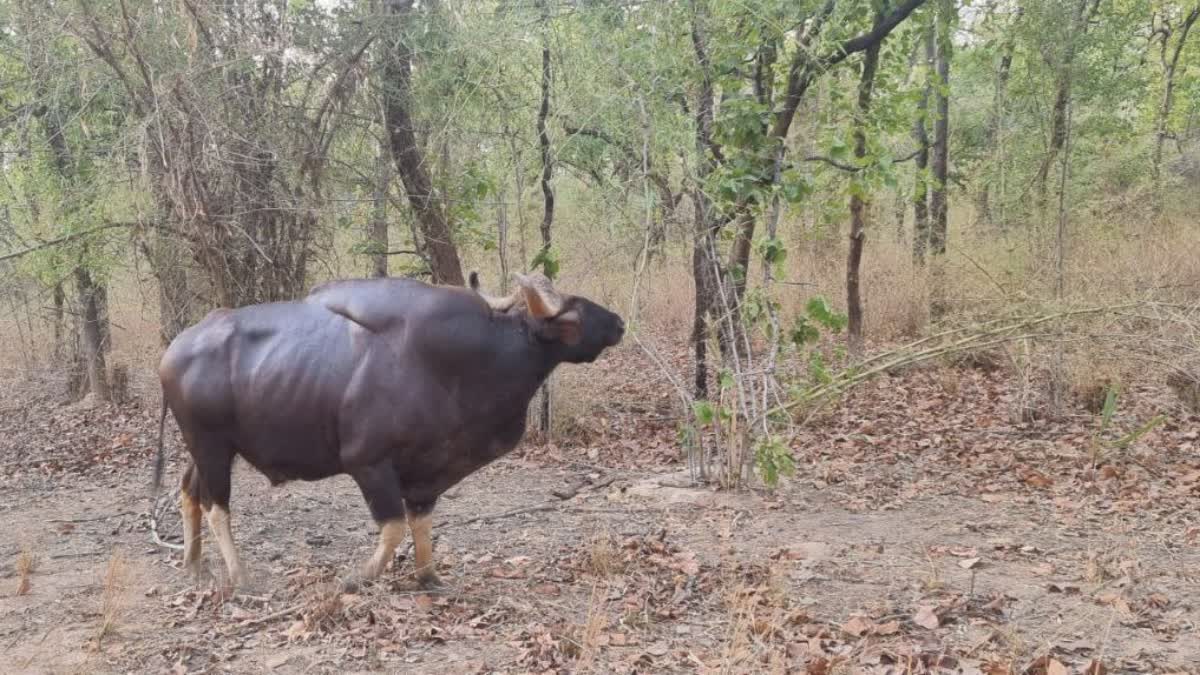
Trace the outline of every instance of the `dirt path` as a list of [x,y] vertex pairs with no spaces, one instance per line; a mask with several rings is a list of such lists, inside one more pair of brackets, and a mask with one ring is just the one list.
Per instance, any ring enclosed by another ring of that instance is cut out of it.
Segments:
[[[144,480],[82,478],[0,485],[0,673],[130,672],[461,672],[630,671],[825,672],[874,672],[905,658],[927,669],[953,665],[951,672],[979,672],[1002,661],[1020,669],[1044,653],[1075,669],[1101,658],[1109,672],[1193,672],[1200,659],[1200,612],[1196,605],[1200,552],[1185,520],[1164,522],[1130,513],[1082,513],[1044,502],[997,504],[971,497],[932,494],[890,510],[860,513],[834,506],[837,490],[796,483],[772,498],[658,486],[671,476],[600,470],[591,479],[612,483],[561,502],[551,494],[587,475],[587,469],[542,466],[511,458],[472,476],[443,501],[436,515],[437,552],[447,592],[435,595],[416,593],[403,558],[383,581],[354,596],[336,593],[330,581],[370,554],[373,528],[355,487],[347,478],[276,488],[242,467],[235,476],[234,528],[253,579],[251,589],[226,602],[182,576],[176,556],[150,545],[143,515],[147,504]],[[27,594],[15,597],[14,561],[25,546],[39,559]],[[459,525],[466,520],[540,505],[546,509]],[[206,541],[206,558],[215,571],[220,559]]]

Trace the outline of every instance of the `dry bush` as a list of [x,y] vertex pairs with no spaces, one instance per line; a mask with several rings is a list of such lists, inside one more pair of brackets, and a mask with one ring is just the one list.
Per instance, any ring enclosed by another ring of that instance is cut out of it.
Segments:
[[102,581],[99,618],[94,640],[98,646],[105,638],[117,632],[125,613],[128,597],[128,581],[129,575],[128,562],[123,551],[119,549],[113,552],[107,564]]
[[19,596],[27,594],[32,588],[31,579],[32,575],[36,570],[40,561],[40,557],[32,549],[29,545],[24,545],[20,551],[14,564],[14,569],[18,579],[18,585],[15,594]]

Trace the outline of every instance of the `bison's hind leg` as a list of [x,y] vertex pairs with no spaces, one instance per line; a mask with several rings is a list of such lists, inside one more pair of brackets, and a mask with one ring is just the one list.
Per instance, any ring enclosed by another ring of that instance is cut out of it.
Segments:
[[[231,591],[239,586],[244,579],[241,563],[234,542],[230,521],[231,474],[235,451],[221,436],[200,433],[192,436],[188,443],[194,462],[192,469],[194,477],[189,486],[189,494],[194,499],[198,498],[200,507],[206,515],[210,530],[225,563],[228,575],[226,589]],[[197,556],[200,550],[197,542]]]
[[201,558],[201,515],[200,488],[194,463],[189,463],[182,479],[180,494],[180,504],[184,541],[184,567],[197,582],[205,576]]

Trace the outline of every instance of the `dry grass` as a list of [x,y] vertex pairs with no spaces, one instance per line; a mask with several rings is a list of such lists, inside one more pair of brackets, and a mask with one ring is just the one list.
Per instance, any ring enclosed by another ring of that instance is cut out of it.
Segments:
[[18,583],[15,595],[21,596],[29,593],[32,587],[31,579],[32,575],[36,570],[40,562],[40,556],[34,552],[30,545],[24,545],[20,551],[14,564],[14,569],[18,579]]
[[601,639],[608,624],[607,611],[607,606],[604,600],[607,590],[601,588],[599,583],[594,583],[590,594],[585,623],[579,628],[578,649],[578,655],[575,671],[580,673],[591,672],[595,665],[601,646]]
[[100,645],[104,639],[116,633],[124,617],[128,602],[129,565],[123,551],[116,549],[108,561],[102,581],[99,618],[94,640],[96,645]]
[[755,613],[758,599],[754,591],[739,582],[726,596],[726,634],[723,642],[720,673],[734,673],[743,672],[748,664],[754,657],[754,649],[755,641],[753,635],[756,629]]
[[[1099,305],[1142,298],[1193,303],[1200,288],[1200,228],[1186,220],[1151,226],[1114,210],[1074,218],[1070,224],[1064,272],[1064,303]],[[691,249],[683,229],[673,232],[666,260],[649,263],[638,285],[636,312],[630,305],[640,239],[611,237],[606,223],[565,213],[564,228],[556,235],[563,259],[559,286],[565,291],[588,296],[636,320],[641,336],[665,354],[686,343],[692,327]],[[948,323],[1056,304],[1053,239],[1016,224],[1006,233],[973,225],[970,213],[954,212],[944,272],[949,304]],[[928,331],[929,270],[913,265],[909,243],[896,240],[888,209],[879,209],[866,246],[862,268],[867,345],[884,345]],[[817,234],[789,216],[779,225],[790,250],[786,265],[773,289],[782,306],[785,326],[813,295],[823,295],[838,310],[845,306],[845,237]],[[154,390],[154,363],[161,353],[152,299],[157,297],[152,283],[117,273],[109,290],[112,317],[123,329],[114,332],[112,363],[128,364],[133,395]],[[1084,365],[1105,358],[1123,365],[1123,369],[1107,373],[1129,387],[1144,379],[1162,380],[1160,370],[1115,354],[1139,342],[1137,332],[1156,329],[1131,325],[1099,324],[1096,331],[1112,338],[1067,347],[1062,375],[1077,400],[1090,401],[1095,388]],[[22,363],[46,363],[50,347],[50,326],[34,312],[27,317],[0,313],[0,368],[20,368]],[[569,373],[556,377],[554,434],[567,438],[584,432],[604,393],[578,383]],[[499,290],[500,272],[493,252],[463,251],[465,268],[481,270],[486,288]],[[333,268],[319,272],[321,277],[361,275],[364,263],[361,256],[337,254],[329,258]],[[605,214],[610,207],[585,192],[578,195],[581,209],[594,208]],[[514,271],[523,268],[514,231],[509,258]],[[1053,354],[1035,354],[1036,374]],[[762,274],[757,262],[749,278],[757,284]]]
[[345,608],[341,598],[341,586],[334,582],[319,583],[306,590],[303,597],[304,603],[304,609],[302,615],[306,629],[314,631],[330,629],[343,618]]
[[624,563],[619,546],[609,532],[606,531],[592,537],[588,546],[588,571],[599,578],[608,578],[620,573],[624,568]]

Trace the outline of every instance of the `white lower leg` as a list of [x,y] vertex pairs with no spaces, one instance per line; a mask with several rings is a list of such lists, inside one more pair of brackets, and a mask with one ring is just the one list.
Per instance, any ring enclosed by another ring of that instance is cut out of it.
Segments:
[[408,517],[409,526],[412,531],[414,543],[416,575],[419,582],[423,585],[433,585],[438,583],[433,557],[433,551],[431,535],[431,527],[432,521],[431,514]]
[[181,491],[180,503],[184,540],[184,567],[194,574],[199,572],[201,549],[200,527],[201,519],[201,505],[185,491]]
[[215,504],[208,512],[208,523],[217,543],[228,570],[230,585],[236,587],[241,580],[242,573],[230,526],[230,514],[226,509]]
[[362,576],[367,579],[373,579],[381,575],[393,557],[396,549],[403,541],[406,534],[407,528],[404,518],[397,518],[380,523],[380,533],[377,547],[373,555],[364,566]]

